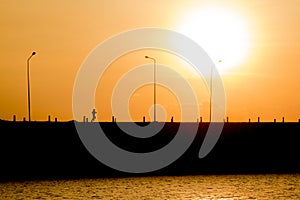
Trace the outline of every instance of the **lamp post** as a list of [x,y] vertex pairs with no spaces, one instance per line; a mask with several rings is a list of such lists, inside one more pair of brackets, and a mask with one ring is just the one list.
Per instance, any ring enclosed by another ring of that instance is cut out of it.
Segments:
[[36,52],[32,52],[32,53],[28,59],[27,60],[27,74],[28,90],[28,112],[29,122],[31,121],[30,108],[30,78],[29,67],[29,63],[31,62],[29,62],[31,58],[35,55],[36,55]]
[[[212,89],[213,91],[212,86],[213,88],[212,84],[212,80],[213,70],[213,66],[211,66],[210,79],[210,115],[209,120],[210,118],[210,122],[212,122],[212,113],[211,115],[212,107]],[[218,63],[221,63],[222,61],[223,60],[218,60]]]
[[145,56],[146,59],[150,59],[153,60],[154,64],[154,85],[153,83],[154,91],[154,100],[153,98],[154,104],[154,122],[156,122],[156,59],[148,56]]

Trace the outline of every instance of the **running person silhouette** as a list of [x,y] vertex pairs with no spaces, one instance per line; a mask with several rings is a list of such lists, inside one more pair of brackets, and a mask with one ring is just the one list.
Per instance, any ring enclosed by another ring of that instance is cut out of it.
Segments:
[[92,112],[92,118],[91,122],[94,122],[95,118],[96,120],[96,115],[97,113],[95,109],[93,109]]

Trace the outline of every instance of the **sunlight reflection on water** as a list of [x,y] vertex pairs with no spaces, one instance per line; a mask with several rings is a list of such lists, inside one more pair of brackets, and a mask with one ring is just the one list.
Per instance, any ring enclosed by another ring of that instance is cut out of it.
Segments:
[[0,183],[0,199],[137,199],[181,199],[204,200],[218,199],[222,200],[235,199],[300,199],[300,174],[294,175],[219,175],[185,176],[176,176],[172,177],[168,176],[129,178],[114,178],[92,179],[68,180],[35,181],[15,182]]

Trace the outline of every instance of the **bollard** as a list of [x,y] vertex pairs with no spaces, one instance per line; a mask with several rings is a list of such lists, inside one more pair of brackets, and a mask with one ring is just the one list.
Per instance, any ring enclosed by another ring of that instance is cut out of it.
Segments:
[[24,123],[26,120],[25,116],[23,119]]
[[202,123],[202,117],[200,117],[200,123]]
[[145,123],[145,116],[143,116],[143,123]]
[[88,122],[88,117],[86,117],[86,122]]
[[83,121],[85,124],[86,120],[86,116],[83,116]]
[[258,124],[260,121],[260,117],[258,117]]
[[13,115],[13,121],[16,122],[16,115]]
[[48,122],[51,122],[51,117],[52,116],[48,115]]
[[114,116],[112,116],[112,122],[115,122]]
[[284,123],[284,117],[282,117],[282,123]]
[[173,123],[173,115],[171,118],[171,123]]
[[274,117],[274,123],[276,123],[276,119]]
[[57,122],[57,117],[55,117],[55,122]]
[[248,121],[250,124],[251,120],[250,117]]

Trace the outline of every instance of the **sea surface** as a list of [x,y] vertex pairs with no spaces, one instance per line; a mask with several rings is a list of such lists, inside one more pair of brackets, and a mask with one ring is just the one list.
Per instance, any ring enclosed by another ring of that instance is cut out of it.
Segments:
[[136,200],[143,199],[173,199],[171,200],[186,199],[196,200],[205,199],[278,199],[300,199],[300,174],[286,174],[282,175],[273,174],[269,175],[209,175],[187,176],[170,176],[119,178],[86,179],[70,180],[29,181],[17,182],[10,182],[0,183],[0,200],[13,199],[127,199],[132,199]]

